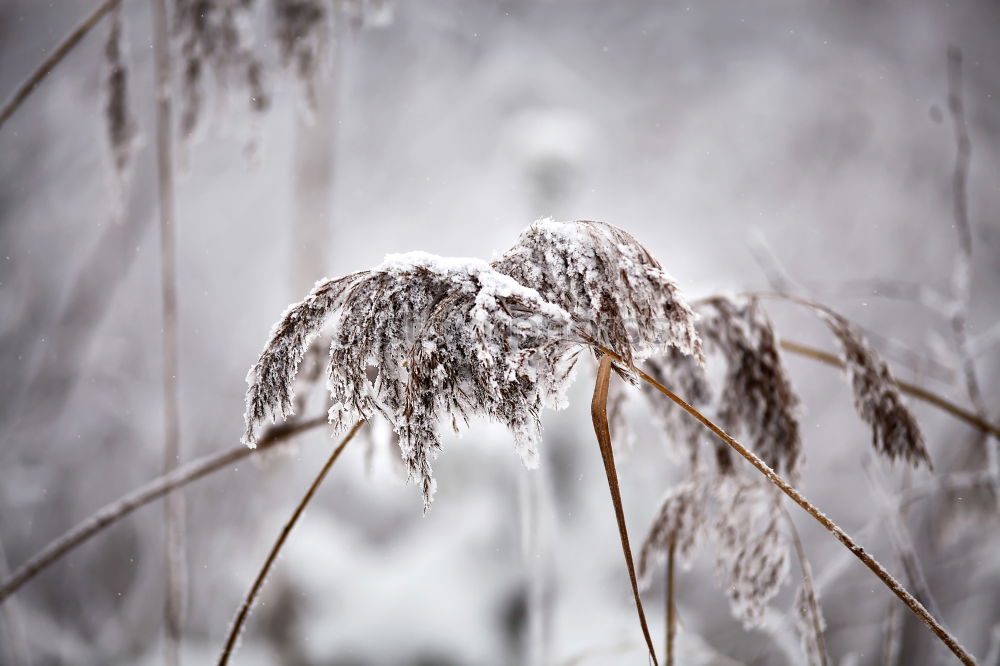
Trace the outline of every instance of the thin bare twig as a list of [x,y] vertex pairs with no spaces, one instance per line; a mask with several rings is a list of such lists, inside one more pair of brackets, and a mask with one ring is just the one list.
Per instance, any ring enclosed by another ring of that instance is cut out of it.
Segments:
[[612,367],[612,357],[605,355],[600,360],[591,409],[593,422],[603,460],[616,517],[623,552],[625,559],[641,627],[653,665],[658,666],[654,648],[641,601],[632,553],[627,531],[610,434],[610,429],[607,416],[607,399]]
[[903,519],[903,504],[890,496],[885,487],[885,480],[878,472],[874,461],[869,456],[865,461],[863,467],[870,485],[884,508],[885,521],[882,525],[887,525],[890,539],[896,551],[897,558],[902,566],[914,595],[936,616],[941,618],[942,614],[933,594],[918,558],[915,547]]
[[39,84],[65,57],[99,22],[109,11],[119,4],[121,0],[104,0],[76,27],[28,77],[3,104],[0,108],[0,129],[20,106],[26,100]]
[[677,620],[675,600],[676,574],[675,558],[676,552],[676,540],[672,535],[668,551],[666,581],[666,633],[665,666],[674,666],[674,646],[677,624]]
[[10,577],[0,582],[0,603],[4,602],[18,589],[52,564],[102,530],[114,524],[133,511],[162,497],[177,489],[251,455],[262,452],[304,431],[318,427],[326,423],[326,415],[295,423],[284,424],[270,428],[258,441],[256,449],[251,449],[241,444],[222,452],[195,460],[165,475],[159,477],[95,512],[81,523],[53,541],[14,571]]
[[[180,455],[178,357],[178,339],[174,204],[172,137],[171,74],[169,35],[166,0],[154,0],[152,11],[155,73],[156,119],[156,149],[158,180],[161,264],[164,427],[164,473],[168,474],[176,468]],[[183,496],[167,496],[164,507],[164,517],[166,530],[167,596],[164,610],[166,627],[166,661],[169,666],[178,664],[186,591]]]
[[[959,252],[956,257],[952,278],[953,301],[950,321],[967,394],[978,416],[984,419],[988,417],[988,411],[977,375],[967,327],[967,317],[970,304],[973,250],[973,234],[968,207],[968,185],[972,146],[965,115],[961,89],[962,79],[962,55],[959,49],[952,47],[947,51],[948,105],[954,126],[956,149],[955,163],[952,180],[953,198],[953,225],[959,237]],[[980,436],[979,443],[984,449],[987,468],[992,476],[995,487],[1000,487],[1000,459],[996,446],[986,438]]]
[[[6,650],[0,650],[0,658],[7,657],[10,661],[12,666],[25,666],[30,663],[28,651],[28,645],[20,610],[15,599],[11,599],[9,603],[0,610],[0,635],[6,635]],[[1,541],[0,543],[0,576],[6,578],[10,573],[5,550]]]
[[[699,411],[640,369],[632,368],[637,375],[677,404],[745,459],[833,535],[872,571],[912,612],[916,614],[962,663],[971,666],[976,663],[972,656],[943,627],[885,568],[843,530],[754,454]],[[624,362],[614,352],[600,347],[603,352],[619,362]]]
[[786,520],[800,567],[803,580],[803,586],[808,589],[807,600],[811,607],[810,619],[816,640],[816,646],[821,666],[827,666],[829,659],[824,638],[824,629],[821,620],[822,616],[816,592],[816,587],[802,541],[797,528],[787,508],[782,504],[781,509]]
[[226,666],[234,650],[242,628],[272,566],[292,530],[317,490],[344,449],[364,423],[364,421],[358,421],[336,447],[298,504],[276,540],[255,580],[239,608],[218,662],[218,666]]

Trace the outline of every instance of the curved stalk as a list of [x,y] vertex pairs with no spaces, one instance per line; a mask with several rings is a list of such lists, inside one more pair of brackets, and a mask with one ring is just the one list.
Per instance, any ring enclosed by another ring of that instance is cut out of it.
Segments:
[[301,515],[334,464],[344,449],[364,423],[364,421],[358,421],[335,448],[284,526],[245,598],[239,608],[218,662],[218,666],[225,666],[233,653],[242,628],[271,568],[275,562],[280,551]]
[[99,22],[109,11],[119,4],[121,0],[104,0],[59,44],[55,47],[51,54],[42,62],[4,103],[0,109],[0,129],[3,126],[40,83],[65,57]]
[[272,447],[299,433],[327,423],[325,415],[293,424],[285,424],[271,428],[259,441],[256,449],[251,449],[241,444],[222,452],[198,459],[178,468],[172,473],[163,475],[100,509],[75,527],[54,540],[14,571],[10,577],[0,582],[0,604],[7,599],[22,586],[48,567],[96,534],[138,509],[162,497],[175,490],[242,459]]
[[654,666],[658,666],[652,640],[648,627],[640,596],[633,558],[626,526],[614,456],[610,435],[610,430],[607,415],[607,400],[612,366],[611,357],[605,355],[600,360],[591,409],[593,422],[603,460],[616,517],[623,554],[625,558],[641,628],[645,639],[649,654]]

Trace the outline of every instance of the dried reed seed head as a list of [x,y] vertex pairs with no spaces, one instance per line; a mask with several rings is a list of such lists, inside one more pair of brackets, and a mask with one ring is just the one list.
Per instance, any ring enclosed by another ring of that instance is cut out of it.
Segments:
[[706,302],[711,312],[702,319],[699,327],[711,351],[717,352],[724,360],[727,367],[718,401],[718,416],[726,428],[746,437],[755,453],[771,467],[780,473],[795,478],[802,459],[802,446],[798,419],[799,401],[783,365],[774,328],[758,301],[753,299],[741,303],[721,296]]
[[111,12],[109,33],[104,51],[106,62],[106,86],[105,121],[110,149],[115,169],[119,177],[123,176],[130,164],[134,140],[137,134],[135,120],[128,100],[128,68],[123,56],[124,44],[120,5],[116,5]]
[[780,522],[780,497],[775,489],[757,480],[733,474],[721,478],[716,486],[717,512],[714,528],[717,551],[717,569],[724,582],[732,613],[748,629],[760,626],[766,606],[775,596],[786,579],[789,571],[789,544]]
[[571,329],[568,313],[479,260],[447,259],[419,252],[390,256],[378,268],[318,284],[309,297],[286,312],[248,378],[246,441],[252,442],[258,425],[268,414],[290,414],[291,383],[303,354],[313,336],[330,320],[334,332],[328,368],[328,386],[331,396],[330,422],[341,431],[358,419],[382,414],[393,424],[412,480],[419,481],[427,507],[436,489],[430,463],[440,446],[439,421],[449,421],[455,429],[471,415],[484,415],[508,426],[514,434],[516,448],[527,466],[536,466],[540,409],[563,407],[580,341],[563,337]]
[[822,634],[826,627],[826,623],[814,588],[810,581],[812,580],[811,568],[808,561],[803,560],[802,565],[807,572],[797,591],[794,604],[795,616],[795,627],[799,635],[805,661],[808,666],[821,666],[824,662],[824,644]]
[[829,311],[821,310],[817,313],[827,324],[839,343],[846,372],[852,388],[856,410],[860,418],[872,428],[872,445],[878,453],[892,460],[903,459],[914,467],[924,464],[930,469],[931,461],[922,433],[916,420],[905,404],[887,365],[871,347],[858,330],[844,318]]
[[689,567],[693,560],[693,554],[701,539],[706,524],[707,504],[709,497],[709,477],[701,474],[695,474],[669,490],[661,502],[660,508],[641,549],[638,567],[639,576],[644,587],[649,585],[652,568],[665,560],[672,542],[674,543],[675,553],[682,566]]
[[[705,369],[694,357],[683,354],[676,349],[670,349],[663,356],[647,358],[643,363],[643,368],[651,377],[678,395],[697,409],[703,411],[712,404],[713,396]],[[643,382],[641,389],[648,402],[655,419],[665,432],[665,442],[677,455],[686,456],[692,467],[697,467],[701,442],[705,440],[703,426],[671,401],[667,400],[650,384]],[[732,465],[727,463],[729,454],[728,446],[711,438],[712,446],[721,445],[720,459],[726,472]]]
[[683,298],[677,285],[645,248],[626,232],[606,223],[589,221],[561,222],[545,219],[536,222],[521,234],[516,244],[492,263],[497,270],[538,291],[542,297],[563,307],[590,342],[610,349],[623,358],[627,364],[671,347],[702,360],[701,342],[694,325],[695,315]]
[[330,16],[325,2],[321,0],[272,0],[272,12],[274,19],[274,35],[279,46],[282,62],[285,67],[292,69],[305,88],[310,110],[315,110],[316,100],[315,81],[320,71],[326,50],[330,32]]
[[252,50],[253,35],[252,26],[254,4],[253,0],[176,0],[174,16],[174,33],[179,42],[183,68],[181,79],[181,114],[180,129],[182,136],[189,138],[201,124],[204,101],[204,72],[210,70],[221,90],[235,96],[244,98],[253,111],[263,111],[270,107],[270,96],[264,83],[264,68]]

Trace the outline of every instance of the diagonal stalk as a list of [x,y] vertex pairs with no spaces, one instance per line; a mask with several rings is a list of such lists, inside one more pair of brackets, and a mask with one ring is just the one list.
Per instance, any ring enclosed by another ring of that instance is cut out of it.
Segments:
[[10,576],[0,582],[0,604],[5,601],[22,586],[68,553],[84,543],[91,537],[138,509],[168,494],[173,491],[242,459],[271,448],[301,432],[323,425],[328,421],[325,415],[311,419],[272,427],[259,439],[256,450],[240,444],[225,451],[200,458],[155,479],[95,512],[82,522],[51,542],[13,572]]
[[218,666],[225,666],[234,652],[237,640],[253,605],[265,581],[267,575],[274,564],[280,551],[301,515],[334,464],[344,449],[364,423],[364,421],[358,421],[345,436],[334,450],[302,498],[283,528],[246,596],[240,606],[219,659]]
[[603,355],[600,361],[591,408],[593,422],[606,472],[615,513],[623,552],[626,562],[641,628],[654,666],[658,665],[639,592],[633,557],[628,537],[611,440],[607,412],[607,401],[612,361],[611,356]]
[[[843,530],[758,457],[699,411],[639,368],[631,367],[632,371],[683,409],[750,463],[762,474],[825,528],[859,559],[915,614],[927,625],[930,629],[965,666],[975,666],[975,660],[939,622],[875,559]],[[605,354],[620,363],[625,363],[617,354],[603,347],[597,348]]]
[[121,0],[104,0],[59,44],[54,48],[52,52],[12,94],[3,104],[0,108],[0,127],[2,127],[34,90],[38,85],[66,56],[100,21],[108,12],[119,4]]

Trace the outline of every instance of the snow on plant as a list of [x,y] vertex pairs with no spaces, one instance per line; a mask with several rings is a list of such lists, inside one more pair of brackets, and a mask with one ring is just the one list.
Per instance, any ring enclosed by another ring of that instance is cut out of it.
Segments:
[[543,297],[566,308],[589,344],[614,350],[627,365],[672,347],[703,360],[701,342],[694,325],[694,313],[684,300],[676,283],[646,249],[627,232],[606,223],[589,221],[561,222],[545,219],[535,223],[523,232],[514,246],[493,262],[495,268],[526,286],[536,289]]
[[[668,492],[641,554],[640,571],[648,576],[649,562],[677,550],[685,563],[705,533],[711,537],[734,615],[748,627],[758,626],[766,606],[789,575],[789,538],[779,521],[784,512],[777,489],[787,495],[868,566],[964,663],[973,663],[970,656],[925,608],[880,564],[781,476],[795,476],[802,456],[795,395],[781,362],[777,335],[755,298],[745,303],[719,297],[701,303],[712,310],[700,326],[712,349],[724,358],[728,367],[715,405],[721,420],[751,439],[755,454],[664,384],[691,391],[694,401],[710,405],[715,397],[702,370],[704,357],[695,315],[663,268],[631,235],[606,223],[538,221],[522,233],[515,246],[490,263],[474,259],[449,259],[421,252],[389,256],[376,268],[317,283],[307,298],[286,310],[248,376],[244,441],[253,448],[263,421],[293,414],[293,383],[305,353],[319,333],[328,330],[332,340],[326,375],[332,403],[327,417],[337,431],[350,429],[289,521],[240,611],[219,664],[225,664],[248,610],[281,544],[326,472],[362,422],[381,414],[393,425],[410,478],[420,485],[426,511],[436,490],[430,463],[441,448],[441,422],[457,429],[472,416],[484,416],[507,426],[527,467],[537,465],[541,408],[562,408],[580,350],[590,347],[600,360],[591,412],[604,463],[639,619],[652,661],[656,659],[641,603],[622,506],[608,419],[609,383],[612,366],[628,381],[642,381],[667,397],[718,439],[715,471],[709,472],[697,458],[698,437],[686,430],[691,474],[685,483]],[[840,341],[861,417],[873,426],[877,451],[915,463],[928,460],[923,441],[884,364],[844,319],[824,309],[818,310]],[[771,485],[733,465],[732,451],[746,459]],[[807,598],[812,628],[822,625],[815,594]],[[636,365],[642,360],[663,382]],[[714,505],[715,520],[708,520],[708,504]]]
[[[340,432],[356,421],[382,414],[393,424],[411,479],[419,483],[427,508],[436,489],[430,462],[441,447],[440,422],[450,423],[455,430],[472,415],[483,415],[507,426],[514,434],[515,446],[528,468],[537,465],[540,409],[562,407],[578,353],[586,340],[595,340],[627,359],[667,343],[690,353],[701,353],[692,313],[672,281],[633,238],[611,226],[594,223],[559,224],[547,221],[534,225],[514,248],[491,265],[476,259],[448,259],[421,252],[390,256],[374,269],[318,283],[307,298],[284,313],[248,379],[245,441],[252,446],[260,423],[269,415],[284,417],[292,413],[292,385],[301,359],[312,340],[328,323],[333,331],[327,381],[332,403],[329,422]],[[517,268],[527,251],[544,252],[547,245],[564,257],[528,273]],[[625,333],[630,320],[657,323],[658,337],[640,336],[635,340]],[[643,288],[631,298],[613,297],[606,284],[624,279]],[[545,289],[545,296],[511,276],[527,277]],[[578,298],[577,289],[587,289],[587,298]],[[619,244],[608,247],[609,237]]]

